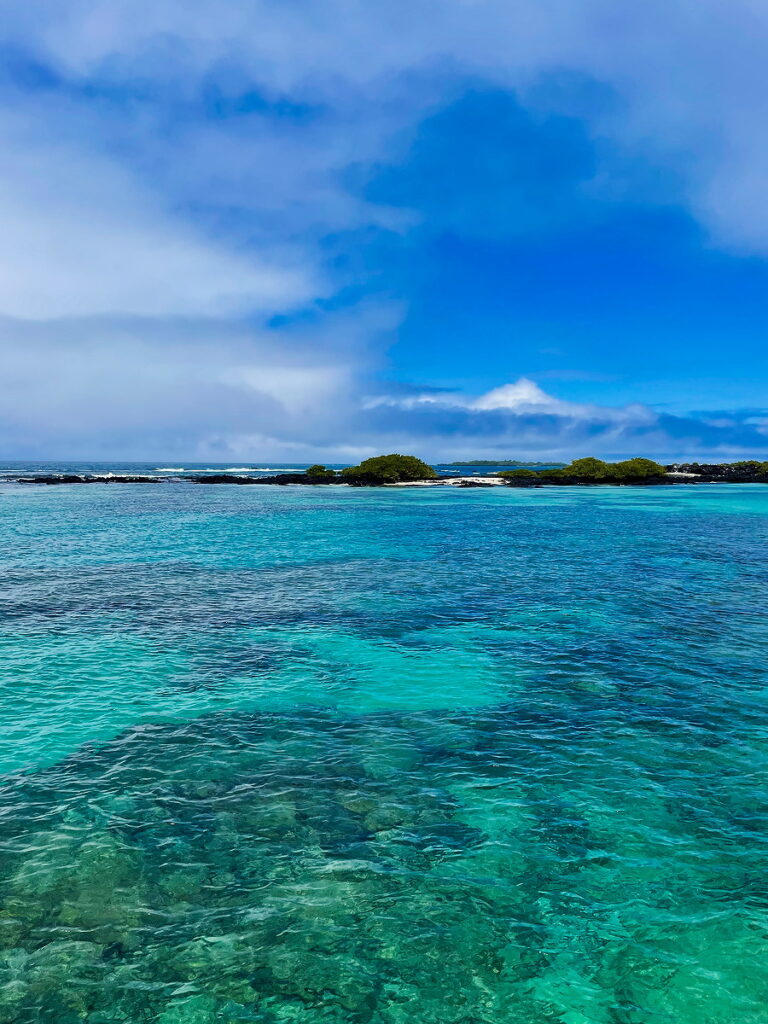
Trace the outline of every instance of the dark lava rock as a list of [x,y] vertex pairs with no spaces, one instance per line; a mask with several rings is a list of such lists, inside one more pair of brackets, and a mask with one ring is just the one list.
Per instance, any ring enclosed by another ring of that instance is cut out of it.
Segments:
[[264,478],[258,479],[251,477],[235,476],[231,474],[207,474],[204,476],[191,476],[186,478],[191,482],[198,484],[231,484],[238,485],[253,484],[261,482],[276,482],[275,478]]
[[768,483],[768,473],[762,468],[767,464],[752,462],[742,462],[729,464],[676,464],[664,467],[669,472],[688,473],[695,474],[695,477],[688,477],[675,482],[691,482]]
[[31,477],[18,477],[15,482],[25,484],[39,484],[48,485],[71,484],[149,483],[155,484],[160,482],[158,478],[143,476],[118,476],[114,477],[96,476],[87,476],[68,474],[59,475],[43,475]]
[[319,486],[343,482],[334,476],[328,478],[298,473],[280,474],[266,477],[238,476],[231,474],[207,474],[203,476],[191,476],[187,478],[193,483],[202,484],[264,485],[284,485],[298,484]]

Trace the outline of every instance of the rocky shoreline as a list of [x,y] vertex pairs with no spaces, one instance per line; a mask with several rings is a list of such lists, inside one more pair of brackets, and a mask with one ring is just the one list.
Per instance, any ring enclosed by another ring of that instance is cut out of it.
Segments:
[[[532,471],[530,476],[518,477],[447,475],[427,480],[419,480],[369,485],[396,487],[450,486],[463,488],[569,486],[649,486],[713,483],[735,483],[768,484],[768,472],[762,471],[763,464],[710,464],[683,463],[664,466],[664,473],[635,480],[603,480],[570,475],[561,471],[556,480]],[[212,473],[179,477],[162,477],[141,475],[51,474],[8,476],[1,482],[49,486],[69,484],[137,484],[186,483],[209,486],[216,485],[253,486],[351,486],[349,482],[336,475],[320,476],[294,472],[260,477],[237,475],[230,473]]]
[[57,485],[64,484],[85,484],[162,483],[161,479],[157,477],[124,475],[52,474],[43,474],[35,476],[6,476],[2,482],[10,482],[24,484]]

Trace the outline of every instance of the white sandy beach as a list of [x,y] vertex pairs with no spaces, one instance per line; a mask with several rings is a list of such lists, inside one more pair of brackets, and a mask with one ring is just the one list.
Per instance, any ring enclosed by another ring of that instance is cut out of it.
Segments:
[[502,478],[491,476],[462,476],[449,478],[417,481],[409,481],[386,484],[383,486],[394,487],[423,487],[446,486],[454,486],[461,485],[465,483],[486,484],[497,486],[503,486],[505,482]]

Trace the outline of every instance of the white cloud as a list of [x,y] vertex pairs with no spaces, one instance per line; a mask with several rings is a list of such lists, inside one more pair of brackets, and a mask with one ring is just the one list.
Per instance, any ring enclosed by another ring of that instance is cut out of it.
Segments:
[[[758,184],[768,175],[768,140],[763,126],[768,122],[768,7],[753,0],[678,0],[618,6],[610,0],[525,0],[511,5],[505,0],[396,0],[383,6],[347,0],[285,5],[268,0],[201,0],[187,5],[175,0],[113,0],[107,5],[88,0],[41,0],[33,5],[8,5],[4,15],[7,36],[36,48],[73,80],[101,79],[112,84],[154,83],[181,96],[195,95],[206,76],[227,66],[233,94],[251,82],[267,94],[323,105],[342,130],[309,158],[313,167],[337,156],[376,152],[395,128],[415,123],[435,99],[441,78],[453,73],[478,76],[516,89],[531,90],[543,72],[565,70],[586,74],[614,88],[625,103],[615,117],[594,125],[595,132],[674,166],[685,180],[691,207],[721,242],[763,252],[768,250],[768,214],[763,214]],[[345,203],[331,187],[326,193],[331,206]],[[275,174],[271,183],[280,191],[281,175]]]
[[494,389],[474,400],[471,404],[472,408],[483,410],[503,409],[524,412],[550,412],[569,415],[580,409],[572,403],[564,402],[549,395],[532,381],[526,378],[521,378],[517,381]]
[[[569,446],[630,451],[670,439],[659,416],[645,406],[607,407],[563,401],[525,378],[478,396],[426,392],[361,401],[397,312],[317,316],[299,328],[266,329],[266,316],[310,307],[356,276],[323,247],[328,235],[380,225],[407,230],[409,211],[377,207],[348,186],[347,174],[404,156],[419,121],[449,96],[454,82],[472,78],[516,89],[535,107],[555,101],[538,90],[543,74],[561,71],[589,76],[617,92],[616,113],[591,120],[589,129],[611,147],[678,175],[684,198],[719,245],[768,254],[768,211],[762,205],[761,183],[768,177],[768,8],[751,0],[682,0],[618,6],[611,0],[397,0],[379,5],[350,0],[289,4],[266,0],[38,0],[33,4],[3,4],[3,42],[51,65],[54,86],[8,92],[0,126],[0,316],[0,410],[9,452],[19,438],[47,454],[99,443],[120,451],[191,452],[268,445],[271,452],[348,452],[340,438],[355,435],[354,451],[371,451],[385,444],[424,445],[435,453],[481,454],[496,445],[522,452],[561,452]],[[279,118],[255,106],[225,120],[201,115],[199,107],[214,79],[223,101],[252,92],[256,100],[307,105],[306,116]],[[609,194],[622,185],[598,180],[593,187]],[[692,423],[692,445],[705,435]]]
[[728,455],[766,449],[761,423],[709,423],[663,416],[645,406],[614,407],[565,402],[525,378],[479,395],[428,392],[361,400],[375,355],[368,347],[371,338],[392,329],[392,310],[373,308],[333,317],[320,331],[310,326],[248,331],[234,324],[176,322],[75,320],[56,324],[0,320],[0,457],[177,459],[324,461],[354,461],[383,450],[410,451],[427,458],[502,457],[570,458],[578,454],[668,454],[670,458],[715,451]]
[[[522,91],[533,105],[544,101],[536,87],[544,73],[563,70],[586,74],[614,88],[623,101],[616,114],[592,122],[593,133],[680,174],[691,207],[722,245],[768,253],[768,216],[761,201],[761,183],[768,175],[768,63],[768,9],[749,0],[655,3],[619,8],[609,0],[529,0],[511,5],[504,0],[413,0],[373,6],[345,0],[295,5],[263,0],[198,0],[188,5],[175,0],[41,0],[33,5],[5,5],[4,42],[25,46],[64,76],[63,87],[17,98],[14,116],[0,122],[3,158],[0,164],[0,312],[31,317],[115,313],[204,315],[279,309],[320,296],[330,287],[316,243],[323,233],[376,224],[407,226],[407,213],[378,208],[352,194],[341,179],[345,167],[392,159],[424,114],[442,100],[456,76],[474,76]],[[189,114],[213,75],[224,100],[254,89],[266,98],[311,105],[312,117],[275,121],[256,112],[218,122]],[[204,231],[198,213],[209,206],[219,211]],[[117,109],[109,98],[123,89],[131,97]],[[597,180],[594,187],[615,190],[617,183]],[[226,210],[249,213],[243,225]]]
[[325,317],[321,323],[299,323],[275,329],[214,320],[79,319],[38,322],[0,318],[0,457],[64,456],[137,458],[178,454],[186,459],[215,447],[223,452],[242,450],[243,438],[270,438],[268,451],[251,450],[252,457],[273,456],[294,447],[306,449],[334,444],[346,436],[357,407],[359,380],[375,363],[382,339],[396,322],[397,310],[372,304]]
[[260,364],[249,366],[239,366],[226,370],[221,376],[222,382],[235,388],[259,395],[268,395],[272,397],[291,413],[308,415],[314,411],[323,411],[327,403],[332,402],[337,396],[351,391],[350,373],[347,367],[315,365],[295,366],[277,366]]
[[38,320],[95,315],[204,316],[283,310],[316,297],[323,288],[311,269],[280,261],[272,254],[237,252],[195,230],[115,160],[64,141],[47,139],[45,127],[24,125],[7,116],[0,120],[0,136],[5,140],[0,155],[0,315]]
[[456,392],[417,392],[410,394],[383,394],[368,400],[363,408],[369,413],[368,430],[388,440],[390,447],[422,452],[432,459],[531,457],[537,459],[568,460],[580,455],[604,455],[611,458],[641,455],[670,459],[720,457],[724,459],[768,451],[768,444],[758,425],[736,420],[711,424],[705,418],[670,416],[638,403],[619,407],[564,401],[548,393],[530,379],[522,378],[477,396]]
[[566,401],[549,394],[533,381],[522,376],[517,381],[505,384],[475,397],[457,391],[441,392],[428,392],[405,395],[381,395],[367,401],[367,407],[390,406],[409,410],[426,407],[488,412],[502,412],[523,415],[555,416],[561,419],[581,420],[590,422],[647,424],[656,422],[658,415],[646,406],[636,403],[621,407],[600,406],[592,404]]

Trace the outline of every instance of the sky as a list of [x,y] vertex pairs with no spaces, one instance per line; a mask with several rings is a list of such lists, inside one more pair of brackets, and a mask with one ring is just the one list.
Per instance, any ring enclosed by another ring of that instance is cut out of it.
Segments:
[[761,0],[372,0],[0,0],[0,459],[353,460],[384,451],[410,452],[430,460],[652,456],[663,460],[768,458],[768,6]]

